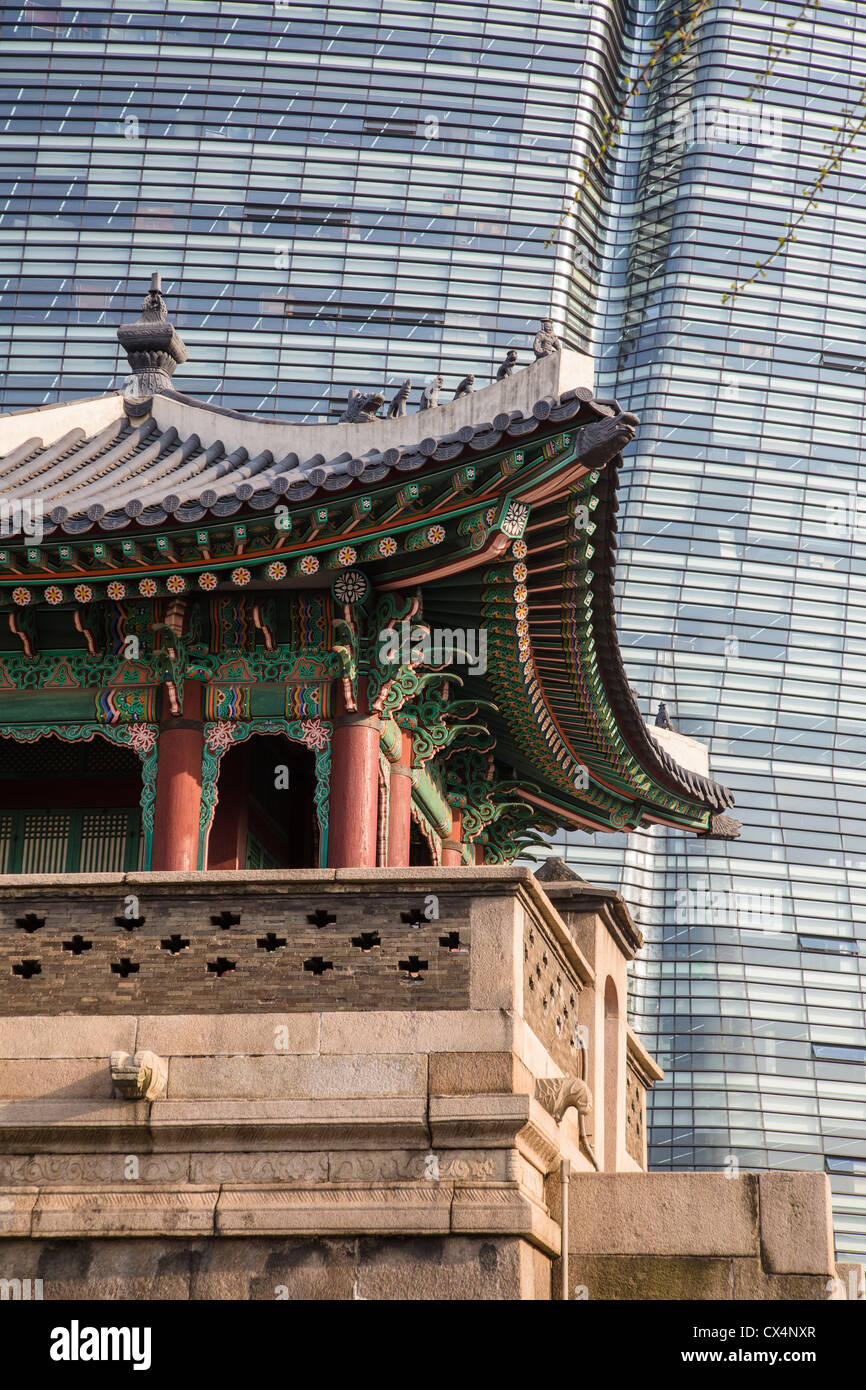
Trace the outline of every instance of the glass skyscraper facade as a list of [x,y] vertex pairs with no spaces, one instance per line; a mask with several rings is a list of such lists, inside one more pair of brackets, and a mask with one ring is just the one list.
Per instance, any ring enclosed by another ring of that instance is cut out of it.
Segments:
[[[736,842],[697,840],[661,830],[631,838],[566,836],[566,855],[586,878],[620,883],[649,942],[634,977],[633,1023],[667,1070],[654,1093],[650,1139],[654,1167],[822,1167],[831,1174],[842,1258],[866,1252],[866,1031],[864,1027],[866,520],[861,458],[866,366],[865,148],[854,146],[785,251],[748,292],[723,305],[730,282],[749,276],[799,212],[846,106],[864,115],[866,23],[855,0],[825,0],[817,12],[794,0],[713,0],[682,59],[657,61],[651,86],[634,99],[615,156],[586,182],[575,218],[548,244],[617,92],[620,74],[637,75],[676,14],[672,0],[529,0],[495,5],[407,0],[353,5],[156,3],[2,7],[3,80],[0,320],[4,409],[101,392],[124,380],[115,327],[133,316],[156,267],[190,356],[175,386],[223,406],[307,420],[335,418],[351,387],[393,389],[443,371],[446,397],[466,372],[484,385],[511,346],[526,360],[538,317],[550,311],[563,342],[597,356],[599,395],[617,395],[643,422],[622,474],[618,625],[627,669],[648,719],[663,699],[678,730],[709,744],[713,776],[733,787],[744,832]],[[764,90],[746,98],[770,62]]]
[[[824,1168],[831,1176],[841,1258],[866,1252],[866,737],[866,526],[863,443],[866,301],[866,146],[851,150],[787,248],[747,292],[723,304],[730,282],[749,278],[802,208],[848,107],[855,126],[865,114],[866,18],[859,4],[827,2],[786,30],[803,5],[748,0],[712,6],[683,62],[662,62],[626,130],[613,180],[598,353],[604,363],[601,381],[643,419],[624,473],[618,570],[619,634],[629,675],[648,717],[664,699],[676,729],[708,743],[713,776],[734,789],[743,830],[737,841],[702,840],[664,832],[612,840],[569,837],[568,857],[586,878],[621,883],[648,941],[633,981],[633,1024],[667,1071],[653,1092],[649,1160],[655,1168]],[[674,7],[635,6],[628,62],[639,67]],[[763,91],[746,100],[773,42],[782,44]]]
[[552,247],[547,242],[588,150],[596,146],[602,109],[615,89],[620,6],[612,0],[590,6],[567,0],[518,0],[492,5],[436,0],[360,0],[347,4],[116,0],[108,5],[3,6],[4,77],[2,238],[3,400],[6,409],[84,394],[115,385],[126,371],[114,335],[119,320],[136,316],[153,268],[160,268],[171,315],[191,351],[177,388],[224,406],[312,421],[340,414],[350,387],[391,390],[411,377],[415,404],[425,381],[442,369],[447,394],[469,372],[485,385],[512,346],[526,363],[539,316],[552,312],[564,342],[585,349],[591,338],[602,187],[596,179],[577,223]]

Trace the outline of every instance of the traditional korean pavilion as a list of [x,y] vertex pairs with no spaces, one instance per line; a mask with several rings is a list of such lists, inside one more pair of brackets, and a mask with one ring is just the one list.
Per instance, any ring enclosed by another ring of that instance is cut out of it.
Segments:
[[139,320],[117,330],[132,370],[124,390],[5,416],[0,428],[0,873],[84,871],[507,864],[557,827],[614,832],[658,823],[700,834],[736,834],[729,791],[675,761],[644,721],[627,682],[615,636],[613,594],[618,467],[639,422],[613,402],[593,398],[590,360],[538,335],[533,365],[504,364],[498,381],[440,403],[436,377],[414,410],[407,385],[388,406],[381,394],[353,391],[335,423],[301,424],[218,409],[174,390],[171,374],[187,357],[155,278]]

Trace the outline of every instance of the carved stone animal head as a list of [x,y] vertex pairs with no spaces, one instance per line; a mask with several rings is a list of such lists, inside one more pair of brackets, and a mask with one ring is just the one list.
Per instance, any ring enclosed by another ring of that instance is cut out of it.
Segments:
[[618,454],[634,439],[639,421],[638,417],[627,411],[615,416],[592,422],[581,428],[578,437],[578,456],[585,465],[592,468],[601,467]]
[[371,421],[377,416],[385,401],[384,395],[380,393],[374,393],[364,394],[354,388],[350,391],[346,409],[340,417],[340,422],[358,423]]

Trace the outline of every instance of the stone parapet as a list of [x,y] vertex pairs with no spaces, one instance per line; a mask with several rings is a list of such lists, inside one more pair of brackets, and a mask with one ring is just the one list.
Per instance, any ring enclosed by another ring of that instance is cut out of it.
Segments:
[[[717,1296],[726,1269],[728,1297],[752,1296],[743,1290],[793,1288],[812,1298],[833,1277],[825,1190],[811,1174],[646,1176],[642,1171],[642,1096],[660,1073],[617,1009],[636,935],[617,901],[578,882],[548,895],[527,869],[478,868],[89,876],[0,882],[0,998],[0,1272],[12,1279],[42,1278],[47,1298],[180,1297],[551,1298],[561,1286],[564,1229],[572,1259],[568,1282],[603,1298],[640,1288],[642,1297],[681,1296],[687,1266],[697,1273],[687,1296]],[[25,954],[43,967],[28,977],[13,973],[10,962]],[[110,970],[121,949],[141,969],[123,974]],[[124,926],[124,903],[134,897],[136,925]],[[85,953],[66,949],[73,937],[92,943]],[[207,968],[217,958],[234,964],[220,973]]]

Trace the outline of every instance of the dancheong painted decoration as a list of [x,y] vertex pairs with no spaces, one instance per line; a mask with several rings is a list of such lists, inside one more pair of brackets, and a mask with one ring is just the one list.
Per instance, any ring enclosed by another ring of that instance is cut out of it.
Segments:
[[546,342],[525,369],[509,354],[496,382],[443,402],[434,376],[419,411],[406,414],[405,393],[353,390],[338,421],[310,424],[239,415],[182,395],[172,385],[172,372],[187,357],[155,279],[139,319],[117,331],[132,368],[125,390],[3,416],[0,437],[0,872],[507,863],[558,827],[612,832],[658,823],[701,834],[736,834],[727,790],[676,763],[646,725],[629,688],[615,637],[613,595],[617,470],[639,422],[615,403],[594,400],[589,359]]

